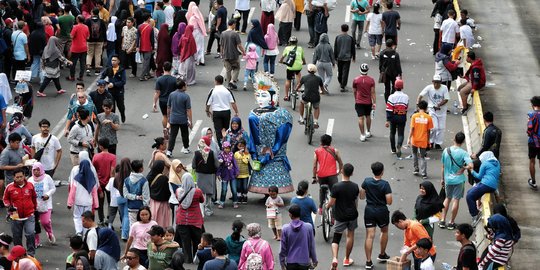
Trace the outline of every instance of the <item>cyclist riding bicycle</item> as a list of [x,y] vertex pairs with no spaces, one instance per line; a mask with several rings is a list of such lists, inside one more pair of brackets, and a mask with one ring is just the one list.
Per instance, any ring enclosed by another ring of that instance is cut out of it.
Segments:
[[[331,190],[333,185],[338,182],[338,176],[341,172],[343,168],[343,163],[339,151],[331,146],[332,138],[330,135],[325,134],[320,137],[321,145],[314,150],[313,171],[313,184],[318,182],[321,185],[327,185],[329,189],[324,190],[320,187],[319,198],[319,213],[321,215],[323,203],[326,197],[325,193]],[[338,166],[335,165],[337,161]]]
[[305,122],[304,115],[304,108],[306,103],[311,102],[312,106],[314,110],[314,127],[317,128],[319,127],[318,123],[318,119],[320,114],[320,110],[319,106],[320,102],[320,94],[319,90],[324,93],[326,92],[323,81],[319,76],[315,75],[317,68],[314,64],[308,64],[308,74],[302,77],[299,84],[296,88],[297,93],[302,85],[304,85],[304,92],[302,96],[302,100],[299,109],[300,117],[298,121],[302,126]]
[[297,45],[298,39],[294,36],[289,37],[289,44],[284,50],[281,58],[278,63],[283,63],[284,60],[287,59],[291,51],[295,51],[295,58],[293,63],[291,66],[287,66],[286,74],[285,93],[284,100],[289,102],[289,94],[291,87],[291,81],[295,75],[297,84],[300,81],[301,75],[302,66],[306,64],[304,56],[304,52],[303,48]]

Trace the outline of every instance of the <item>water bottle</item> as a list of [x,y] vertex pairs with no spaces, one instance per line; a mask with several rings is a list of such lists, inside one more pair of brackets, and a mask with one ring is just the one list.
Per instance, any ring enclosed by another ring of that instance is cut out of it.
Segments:
[[375,111],[374,108],[371,112],[371,116],[370,116],[372,120],[375,119]]
[[443,270],[452,270],[454,269],[453,266],[450,265],[450,264],[443,262],[442,265]]
[[453,114],[456,115],[458,114],[458,109],[459,105],[457,100],[454,100],[453,105]]

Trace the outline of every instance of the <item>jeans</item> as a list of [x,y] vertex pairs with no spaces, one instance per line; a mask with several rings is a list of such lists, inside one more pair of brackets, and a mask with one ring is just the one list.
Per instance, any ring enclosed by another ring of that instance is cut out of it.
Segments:
[[200,242],[202,234],[202,229],[191,225],[177,225],[176,228],[174,240],[178,243],[181,243],[184,255],[184,259],[185,263],[192,263],[196,250],[197,252],[197,247]]
[[11,220],[11,229],[13,237],[13,245],[22,245],[22,240],[23,232],[26,239],[26,246],[27,254],[34,257],[35,251],[35,236],[34,232],[35,228],[35,219],[34,215],[30,215],[26,220]]
[[93,59],[95,63],[95,69],[100,71],[101,67],[102,56],[103,46],[103,42],[88,42],[88,51],[86,61],[88,66],[87,66],[89,69],[92,62]]
[[212,118],[214,125],[214,129],[219,146],[221,149],[221,142],[223,137],[221,131],[223,129],[227,130],[229,127],[231,117],[231,113],[230,109],[225,111],[214,111],[212,114]]
[[83,78],[86,65],[86,52],[78,53],[77,53],[72,52],[71,55],[72,60],[72,64],[70,67],[70,77],[74,77],[75,75],[75,68],[77,64],[77,63],[80,59],[80,67],[79,78]]
[[317,41],[314,39],[316,39],[315,26],[315,13],[314,11],[312,12],[307,11],[306,13],[307,15],[307,19],[309,36],[310,36],[308,44],[312,44],[312,45],[316,44]]
[[466,198],[468,208],[470,215],[474,217],[474,216],[478,215],[479,211],[476,205],[476,201],[481,198],[484,194],[493,192],[496,190],[482,183],[478,183],[470,189],[467,193]]
[[263,64],[264,72],[268,72],[273,75],[275,71],[275,63],[276,55],[265,55],[264,57]]
[[105,221],[105,216],[104,212],[105,206],[104,201],[105,203],[105,196],[109,205],[110,205],[110,192],[106,190],[105,191],[105,186],[101,186],[102,190],[105,192],[103,197],[98,197],[99,205],[98,212],[99,222],[102,223]]
[[[255,76],[255,70],[245,69],[244,78],[244,86],[246,86],[248,82],[250,83],[254,83],[255,81],[254,74]],[[251,81],[249,80],[251,77]]]
[[237,178],[236,180],[237,188],[236,186],[237,192],[237,193],[246,194],[248,193],[248,186],[249,178]]
[[[130,224],[129,219],[129,212],[127,206],[127,200],[124,198],[119,198],[118,207],[119,213],[120,211],[121,227],[121,238],[124,239],[128,239],[129,235]],[[124,202],[119,201],[123,199]]]
[[224,204],[226,200],[226,197],[229,184],[231,186],[231,190],[233,201],[233,203],[237,203],[238,202],[237,191],[237,180],[235,179],[228,181],[222,181],[221,188],[220,204]]
[[[352,33],[351,33],[357,47],[360,47],[362,37],[364,26],[364,21],[362,21],[352,20],[351,26],[352,30]],[[357,31],[358,28],[358,33]]]
[[[421,175],[427,175],[427,163],[425,159],[426,152],[426,148],[421,148],[414,146],[412,146],[412,152],[414,163],[414,170],[416,171],[420,171]],[[419,165],[419,158],[420,160],[420,168]]]
[[141,52],[141,54],[143,61],[143,68],[142,72],[141,77],[145,77],[145,76],[149,77],[150,75],[150,69],[152,52]]
[[33,78],[39,77],[41,83],[43,80],[43,72],[41,72],[41,64],[40,66],[41,60],[41,56],[39,55],[33,55],[33,60],[31,66],[32,75],[30,76]]
[[[395,148],[400,149],[403,143],[404,139],[404,131],[406,123],[407,122],[399,123],[390,122],[390,135],[389,135],[391,147],[391,148],[394,153],[397,149]],[[395,136],[397,130],[398,136],[398,141],[396,146]]]
[[112,229],[113,224],[119,209],[118,207],[112,206],[109,205],[108,210],[108,216],[107,221],[108,227]]
[[55,86],[56,90],[59,91],[62,89],[59,78],[50,78],[46,76],[45,76],[42,83],[41,83],[40,87],[38,91],[41,93],[43,93],[45,89],[51,81],[53,81]]
[[337,63],[338,70],[337,71],[337,78],[341,88],[345,88],[347,86],[349,74],[350,67],[351,61],[346,61],[338,60]]
[[183,147],[186,149],[190,148],[189,147],[189,135],[188,124],[171,124],[171,132],[168,147],[168,151],[172,152],[174,149],[179,129],[180,130],[182,139]]

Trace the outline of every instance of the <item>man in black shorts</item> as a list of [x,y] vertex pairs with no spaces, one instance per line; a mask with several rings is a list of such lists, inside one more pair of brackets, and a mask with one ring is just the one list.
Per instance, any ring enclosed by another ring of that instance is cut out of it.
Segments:
[[384,165],[380,162],[376,162],[371,165],[371,169],[374,177],[367,177],[361,185],[360,194],[360,199],[366,199],[367,204],[366,205],[364,215],[364,221],[366,229],[365,247],[366,259],[365,269],[373,269],[373,264],[371,259],[373,243],[376,231],[376,226],[378,226],[381,230],[380,244],[381,250],[378,256],[377,261],[384,262],[390,258],[385,252],[388,240],[389,211],[387,206],[392,204],[392,193],[390,185],[387,181],[382,179],[384,171]]
[[344,260],[343,261],[343,266],[348,266],[352,265],[354,261],[349,258],[354,244],[354,230],[358,227],[357,222],[358,213],[357,208],[357,200],[360,192],[358,185],[350,180],[350,178],[353,174],[354,168],[349,162],[343,166],[342,181],[333,186],[331,192],[331,198],[326,207],[327,209],[335,205],[334,211],[333,212],[335,220],[334,233],[332,243],[332,253],[333,257],[331,270],[336,270],[338,265],[338,258],[339,245],[343,232],[347,229],[346,251]]
[[319,106],[320,102],[320,94],[319,90],[324,93],[326,91],[322,80],[319,76],[315,75],[317,68],[314,64],[308,64],[307,68],[308,70],[308,74],[302,77],[299,84],[296,88],[297,93],[302,85],[306,86],[304,91],[300,105],[299,110],[300,117],[298,121],[302,126],[305,122],[304,115],[304,106],[310,101],[314,109],[314,127],[317,128],[319,127],[318,123],[318,119],[320,114],[320,110]]
[[536,183],[535,172],[535,158],[539,160],[540,165],[540,96],[533,96],[530,101],[533,111],[529,112],[528,115],[527,133],[528,135],[528,151],[529,163],[530,177],[528,181],[530,188],[537,190],[538,188]]
[[296,82],[298,85],[301,77],[300,73],[302,69],[302,66],[306,64],[304,55],[304,51],[302,47],[298,45],[298,39],[294,36],[289,37],[289,43],[287,47],[283,51],[282,55],[278,63],[283,63],[289,56],[290,52],[295,52],[295,56],[294,61],[291,66],[286,66],[286,75],[285,90],[284,101],[289,101],[289,90],[295,89],[295,86],[291,85],[291,80],[296,76]]
[[157,112],[158,103],[162,116],[162,124],[164,132],[164,137],[168,140],[169,131],[167,128],[168,119],[167,116],[167,103],[169,95],[176,90],[176,78],[171,75],[172,64],[167,61],[163,65],[164,74],[157,79],[155,87],[155,93],[153,99],[153,111]]
[[360,141],[364,141],[371,136],[370,130],[371,128],[371,116],[370,118],[371,111],[375,109],[376,105],[375,80],[371,77],[368,74],[369,67],[367,63],[360,64],[360,75],[356,77],[353,81],[353,87],[355,99],[355,109],[357,113],[358,119],[358,124],[360,132]]

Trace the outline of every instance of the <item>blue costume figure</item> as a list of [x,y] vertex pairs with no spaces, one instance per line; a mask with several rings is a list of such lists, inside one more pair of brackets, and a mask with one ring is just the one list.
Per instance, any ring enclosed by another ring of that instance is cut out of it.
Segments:
[[286,155],[288,139],[292,129],[292,123],[293,119],[290,113],[286,109],[275,107],[279,98],[279,89],[274,81],[266,74],[260,72],[255,75],[256,80],[255,91],[255,96],[259,107],[251,111],[248,119],[249,123],[250,137],[248,149],[251,155],[252,160],[260,162],[260,170],[253,170],[248,191],[267,195],[269,186],[277,186],[280,194],[294,191],[290,174],[291,167],[288,159]]

